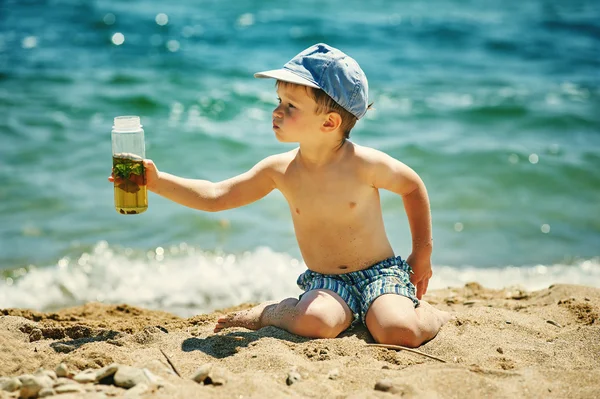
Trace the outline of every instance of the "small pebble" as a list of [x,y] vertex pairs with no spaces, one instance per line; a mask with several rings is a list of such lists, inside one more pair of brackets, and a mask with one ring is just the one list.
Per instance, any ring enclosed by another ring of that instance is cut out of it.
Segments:
[[22,385],[20,380],[19,379],[15,377],[16,378],[10,378],[0,383],[0,390],[6,391],[8,392],[12,392],[16,391],[20,389]]
[[212,369],[212,363],[208,363],[201,366],[197,370],[194,374],[191,379],[196,382],[199,383],[204,383],[205,380],[209,375]]
[[338,369],[336,368],[331,370],[330,370],[328,374],[328,378],[332,380],[336,380],[339,377],[340,373]]
[[55,372],[51,370],[46,370],[42,368],[39,368],[34,374],[34,376],[39,377],[47,377],[53,380],[54,382],[57,378],[57,376]]
[[133,387],[139,383],[147,383],[148,381],[142,369],[137,368],[128,366],[121,365],[118,369],[114,376],[114,383],[116,386],[128,389]]
[[32,375],[27,374],[19,377],[21,383],[20,394],[20,398],[24,399],[35,398],[38,394],[40,390],[44,388],[39,378]]
[[95,372],[95,381],[97,382],[103,379],[113,375],[118,371],[119,366],[117,363],[113,363],[100,369]]
[[62,385],[56,388],[55,390],[57,394],[70,393],[83,393],[86,391],[80,385],[76,384],[70,384],[66,385]]
[[57,377],[67,377],[69,376],[69,372],[67,367],[64,363],[60,363],[56,368],[55,370]]
[[73,379],[77,382],[84,384],[87,383],[92,383],[96,381],[96,371],[91,369],[87,369],[75,375]]
[[57,393],[51,388],[44,388],[38,393],[38,397],[41,398],[55,395]]
[[380,391],[387,392],[391,390],[393,386],[393,384],[390,380],[386,379],[382,379],[376,383],[374,389]]
[[286,380],[286,384],[289,386],[301,380],[301,376],[300,375],[297,371],[293,370],[289,372],[288,373]]
[[504,353],[502,348],[500,347],[499,347],[496,349],[498,353],[502,354]]

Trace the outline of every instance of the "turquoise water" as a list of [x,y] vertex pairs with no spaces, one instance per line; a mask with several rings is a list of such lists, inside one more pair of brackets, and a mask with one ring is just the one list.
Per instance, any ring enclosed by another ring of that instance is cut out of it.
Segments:
[[[146,133],[147,153],[164,172],[218,181],[243,172],[265,156],[293,148],[274,139],[269,116],[277,101],[272,82],[252,78],[253,72],[279,67],[299,51],[317,42],[326,42],[352,55],[367,73],[374,108],[352,133],[353,141],[382,150],[413,167],[427,183],[431,201],[435,244],[433,288],[476,279],[494,287],[520,283],[530,288],[561,281],[600,286],[600,5],[593,1],[507,1],[502,3],[461,1],[298,1],[288,4],[272,1],[181,1],[174,4],[150,0],[128,2],[56,0],[23,2],[7,0],[0,3],[0,271],[0,306],[25,306],[43,309],[95,300],[124,301],[186,313],[249,300],[289,295],[302,265],[286,203],[278,192],[244,208],[213,214],[191,210],[150,194],[148,212],[127,218],[114,211],[112,185],[106,181],[111,165],[110,131],[115,115],[140,115]],[[387,231],[398,255],[408,256],[410,236],[400,197],[385,193],[382,198]],[[283,286],[273,289],[273,276],[280,276]]]

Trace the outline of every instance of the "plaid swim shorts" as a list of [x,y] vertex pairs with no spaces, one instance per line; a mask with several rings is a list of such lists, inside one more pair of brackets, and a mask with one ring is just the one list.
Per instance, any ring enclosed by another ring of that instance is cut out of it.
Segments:
[[410,266],[398,256],[389,258],[375,264],[367,269],[341,274],[323,274],[308,270],[298,276],[297,285],[306,292],[317,289],[324,289],[332,291],[339,295],[347,304],[353,313],[355,318],[359,318],[365,324],[366,313],[374,300],[384,294],[395,294],[404,296],[412,300],[416,308],[420,304],[416,296],[416,288],[410,281],[409,274],[413,273]]

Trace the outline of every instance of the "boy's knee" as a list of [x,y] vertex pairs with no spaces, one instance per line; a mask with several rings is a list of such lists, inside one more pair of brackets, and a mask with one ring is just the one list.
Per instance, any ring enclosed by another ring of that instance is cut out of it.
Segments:
[[371,333],[376,342],[381,344],[398,345],[413,348],[419,347],[423,342],[423,338],[419,326],[415,323],[396,323],[385,326],[372,329]]
[[307,306],[303,306],[299,304],[295,307],[296,313],[294,320],[294,330],[301,335],[313,338],[333,338],[340,334],[344,329],[343,324],[337,321],[335,315],[331,315],[331,310],[323,304],[312,302]]
[[327,317],[323,317],[323,315],[312,313],[299,313],[294,319],[294,330],[300,335],[312,338],[334,338],[341,333],[342,328],[330,322]]

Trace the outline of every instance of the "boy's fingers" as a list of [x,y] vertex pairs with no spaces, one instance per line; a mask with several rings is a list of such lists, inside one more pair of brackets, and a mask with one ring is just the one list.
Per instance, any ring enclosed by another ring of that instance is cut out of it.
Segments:
[[417,287],[417,299],[421,300],[424,294],[426,293],[427,289],[427,280],[425,279],[418,282],[416,289]]
[[429,279],[426,279],[422,281],[422,289],[421,294],[424,295],[426,294],[428,287],[428,283]]

